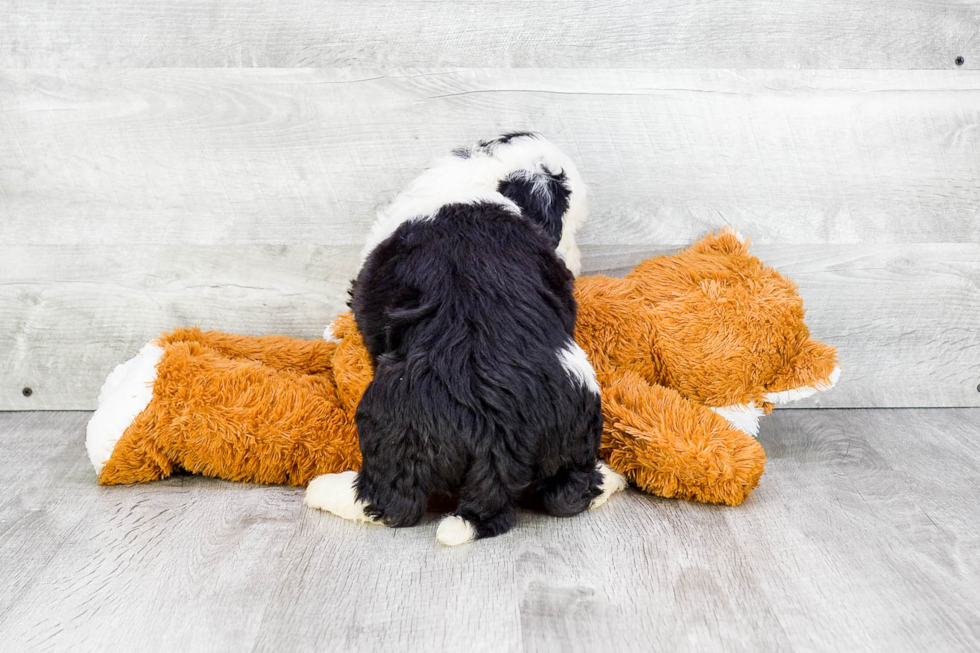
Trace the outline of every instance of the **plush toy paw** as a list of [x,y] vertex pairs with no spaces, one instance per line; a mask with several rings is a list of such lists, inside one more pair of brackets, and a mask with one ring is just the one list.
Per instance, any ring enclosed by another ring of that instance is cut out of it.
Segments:
[[365,513],[366,503],[357,499],[355,487],[357,473],[353,471],[347,471],[341,473],[321,475],[313,479],[308,485],[304,500],[304,504],[311,508],[327,511],[339,517],[352,521],[370,523],[380,523],[375,518]]
[[473,524],[462,517],[457,515],[451,515],[444,518],[440,523],[437,530],[436,539],[442,544],[446,546],[456,546],[474,541],[476,538],[476,530]]
[[753,401],[746,404],[741,404],[722,407],[709,407],[710,410],[726,419],[730,426],[754,437],[758,436],[760,425],[760,420],[765,414],[765,408],[762,406],[757,406]]
[[823,379],[818,379],[807,385],[802,386],[776,392],[771,392],[766,394],[766,400],[774,404],[782,404],[807,398],[819,392],[824,392],[834,387],[839,380],[841,373],[841,368],[835,365],[829,375]]
[[[750,403],[720,407],[709,407],[712,411],[725,418],[732,427],[755,437],[759,435],[760,420],[767,412],[767,408],[750,401]],[[807,398],[819,392],[823,392],[833,387],[839,379],[841,371],[840,366],[834,366],[826,378],[819,378],[810,384],[773,392],[765,393],[765,401],[771,404],[783,404]]]
[[595,509],[603,505],[614,494],[626,488],[626,478],[611,468],[605,462],[600,462],[597,466],[602,476],[602,482],[600,485],[601,494],[593,499],[589,506],[589,510]]

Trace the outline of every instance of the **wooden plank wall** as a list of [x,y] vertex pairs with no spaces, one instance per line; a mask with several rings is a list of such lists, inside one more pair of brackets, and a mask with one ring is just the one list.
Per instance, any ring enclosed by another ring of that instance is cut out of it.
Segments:
[[652,254],[672,251],[728,223],[753,239],[757,254],[800,282],[813,334],[840,347],[845,373],[838,388],[801,406],[980,406],[980,2],[805,0],[677,3],[495,0],[477,3],[430,0],[259,3],[254,0],[42,3],[8,0],[0,13],[0,409],[91,409],[104,375],[162,329],[189,324],[247,333],[279,332],[314,338],[343,303],[372,214],[436,154],[503,130],[534,129],[548,134],[575,158],[592,190],[592,215],[581,236],[588,271],[620,270]]

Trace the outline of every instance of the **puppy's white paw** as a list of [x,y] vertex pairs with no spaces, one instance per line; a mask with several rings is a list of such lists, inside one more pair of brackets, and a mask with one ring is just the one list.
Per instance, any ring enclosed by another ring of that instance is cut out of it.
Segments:
[[313,479],[308,485],[304,500],[304,504],[312,508],[329,512],[347,520],[370,523],[378,523],[375,518],[365,513],[366,503],[356,498],[355,484],[358,474],[352,470],[342,473],[322,475]]
[[457,515],[451,515],[444,518],[440,523],[438,527],[436,537],[439,542],[446,546],[455,546],[474,541],[476,538],[476,529],[472,524],[463,518]]
[[627,483],[625,477],[612,469],[604,462],[600,462],[597,466],[602,476],[602,482],[600,486],[601,494],[593,499],[589,506],[589,510],[595,509],[601,506],[614,494],[625,489]]

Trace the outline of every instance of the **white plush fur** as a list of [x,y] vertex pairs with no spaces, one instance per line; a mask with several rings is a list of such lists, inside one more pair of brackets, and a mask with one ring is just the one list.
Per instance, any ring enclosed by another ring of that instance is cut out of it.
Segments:
[[456,546],[476,540],[476,531],[473,525],[465,519],[457,515],[451,515],[444,518],[439,524],[436,535],[437,541],[446,546]]
[[110,457],[116,444],[135,419],[150,403],[157,374],[157,366],[163,354],[162,348],[152,342],[145,345],[135,357],[116,366],[106,379],[98,396],[98,407],[88,423],[86,431],[86,447],[91,462],[97,474],[101,473],[103,467]]
[[585,352],[575,341],[569,341],[563,349],[559,350],[558,357],[563,367],[572,379],[577,381],[596,394],[600,394],[600,389],[594,369],[591,365]]
[[574,164],[560,149],[542,137],[517,137],[506,143],[486,147],[478,145],[468,149],[469,157],[453,155],[440,158],[432,166],[416,179],[388,206],[380,210],[362,251],[362,265],[372,251],[405,221],[431,219],[445,204],[487,202],[498,204],[520,213],[519,207],[497,191],[499,183],[510,174],[523,170],[538,170],[542,165],[555,174],[564,172],[570,196],[563,226],[562,236],[556,251],[576,277],[581,273],[581,256],[575,240],[575,232],[588,214],[586,189]]
[[[763,408],[756,406],[753,401],[746,404],[721,407],[711,407],[711,410],[722,416],[734,427],[753,436],[757,436],[759,431],[760,419],[765,413]],[[805,398],[832,388],[837,382],[840,376],[840,367],[835,367],[830,376],[824,381],[816,383],[812,386],[806,386],[773,393],[769,393],[765,395],[766,400],[775,404],[781,404]]]
[[352,470],[340,473],[322,475],[313,479],[308,485],[304,500],[304,504],[312,508],[329,512],[339,517],[352,521],[370,523],[378,523],[375,519],[365,513],[366,504],[356,498],[355,484],[358,474]]
[[764,409],[755,405],[753,401],[746,404],[721,407],[710,407],[711,410],[725,418],[729,422],[731,426],[753,436],[757,436],[759,431],[759,420],[765,413]]
[[611,468],[605,462],[599,462],[598,468],[602,476],[603,480],[600,486],[602,493],[591,501],[589,508],[590,510],[595,509],[603,505],[614,494],[625,489],[627,483],[625,477]]
[[325,327],[322,338],[325,340],[332,342],[339,342],[339,340],[336,336],[333,330],[333,323],[330,323]]
[[832,372],[828,378],[824,381],[816,383],[812,386],[803,386],[798,388],[772,393],[766,394],[766,400],[775,404],[781,404],[806,398],[820,392],[828,390],[834,386],[839,381],[841,370],[838,365]]

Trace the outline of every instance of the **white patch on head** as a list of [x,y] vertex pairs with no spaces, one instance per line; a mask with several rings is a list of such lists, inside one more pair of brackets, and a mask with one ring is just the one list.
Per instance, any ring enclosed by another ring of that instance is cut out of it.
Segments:
[[446,546],[456,546],[476,540],[476,529],[471,523],[462,517],[457,515],[451,515],[444,518],[440,523],[437,529],[436,539],[442,544]]
[[352,521],[370,523],[379,523],[375,518],[365,513],[366,503],[357,499],[355,485],[357,478],[357,473],[353,471],[347,471],[342,473],[326,474],[316,477],[309,483],[304,499],[304,504],[309,507],[329,512],[339,517]]
[[[510,200],[495,190],[486,190],[474,187],[473,180],[464,178],[466,172],[476,172],[468,169],[455,170],[463,160],[457,159],[447,161],[452,165],[430,169],[419,178],[389,206],[378,213],[377,219],[369,235],[361,254],[362,264],[376,247],[393,233],[403,222],[432,220],[442,207],[451,204],[474,204],[482,202],[499,205],[520,216],[520,209]],[[460,174],[453,175],[460,179],[447,179],[446,169]]]
[[589,362],[587,355],[575,341],[569,341],[566,346],[557,352],[560,363],[572,379],[578,382],[596,394],[600,394],[600,389],[594,369]]
[[765,413],[764,408],[755,406],[754,401],[747,404],[735,405],[723,407],[708,407],[714,412],[725,418],[733,428],[735,428],[753,436],[757,436],[759,431],[759,420]]
[[333,330],[333,323],[331,323],[326,326],[324,330],[322,339],[328,341],[337,343],[341,341],[336,337],[336,336]]
[[531,184],[531,193],[546,201],[549,207],[552,197],[550,193],[550,182],[549,171],[539,164],[534,170],[519,170],[507,176],[507,179],[522,180]]
[[97,476],[111,456],[118,441],[140,413],[149,405],[153,395],[153,385],[157,376],[157,366],[165,350],[152,342],[145,345],[135,357],[116,366],[106,379],[99,394],[97,409],[87,424],[86,433],[86,449]]
[[565,264],[574,277],[580,276],[582,270],[581,253],[579,247],[575,241],[574,235],[566,236],[569,232],[563,231],[562,239],[556,249],[556,253]]
[[575,237],[578,229],[585,220],[588,214],[588,207],[587,190],[573,165],[569,162],[568,167],[564,169],[566,174],[566,186],[570,192],[569,205],[564,217],[562,236],[556,249],[557,254],[564,262],[574,277],[580,276],[582,271],[581,253]]
[[817,382],[812,386],[802,386],[798,388],[791,389],[778,392],[768,393],[765,396],[766,400],[775,404],[782,404],[806,398],[819,392],[823,392],[832,388],[836,384],[840,377],[841,369],[837,365],[827,379]]
[[515,137],[506,143],[496,143],[489,147],[477,145],[457,151],[466,156],[453,155],[440,158],[427,170],[410,184],[390,205],[380,211],[360,256],[362,264],[376,247],[387,238],[404,222],[431,219],[446,204],[487,202],[501,205],[518,214],[521,210],[513,202],[498,192],[499,183],[509,175],[523,171],[533,174],[545,168],[554,174],[564,173],[569,205],[564,217],[562,236],[556,251],[576,277],[581,271],[580,256],[574,234],[587,215],[587,191],[573,163],[558,147],[538,135]]
[[411,221],[432,219],[443,206],[450,204],[471,204],[486,202],[502,206],[520,216],[520,208],[497,190],[500,177],[500,162],[486,155],[475,153],[468,158],[453,156],[442,157],[418,177],[389,205],[379,211],[361,254],[362,264],[376,247],[393,233],[401,224]]
[[595,509],[603,505],[614,494],[625,489],[627,482],[625,477],[614,470],[604,462],[600,462],[597,466],[602,476],[602,482],[600,485],[601,494],[593,499],[589,506],[589,510]]

